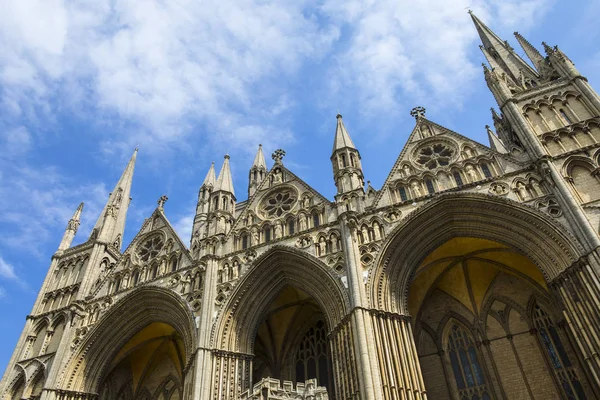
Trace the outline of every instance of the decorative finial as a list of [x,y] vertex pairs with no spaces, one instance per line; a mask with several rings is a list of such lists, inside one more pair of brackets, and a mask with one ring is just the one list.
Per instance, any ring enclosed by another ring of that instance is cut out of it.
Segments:
[[169,198],[165,195],[162,195],[157,202],[158,206],[158,208],[162,210],[164,207],[164,205],[168,199]]
[[275,162],[277,164],[282,164],[282,160],[283,158],[286,154],[285,150],[281,149],[276,149],[272,154],[272,158]]
[[336,116],[337,119],[341,119],[342,117],[342,115],[338,112]]
[[425,116],[425,112],[426,110],[425,108],[421,106],[416,106],[418,107],[414,107],[410,112],[410,115],[414,117],[414,118],[418,120],[420,118]]

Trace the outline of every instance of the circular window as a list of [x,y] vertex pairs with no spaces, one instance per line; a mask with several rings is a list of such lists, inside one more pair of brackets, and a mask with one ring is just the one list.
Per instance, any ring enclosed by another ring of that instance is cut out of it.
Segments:
[[436,168],[441,166],[445,166],[449,165],[451,159],[454,153],[454,152],[450,147],[445,144],[439,143],[434,144],[423,147],[417,152],[416,157],[416,162],[420,165],[432,170]]
[[264,216],[269,218],[275,218],[280,217],[285,214],[292,210],[297,201],[297,197],[292,190],[284,190],[273,194],[269,195],[262,201],[261,210]]
[[158,236],[154,236],[142,244],[139,248],[137,253],[140,259],[144,262],[151,260],[157,256],[162,248],[164,244],[162,237]]

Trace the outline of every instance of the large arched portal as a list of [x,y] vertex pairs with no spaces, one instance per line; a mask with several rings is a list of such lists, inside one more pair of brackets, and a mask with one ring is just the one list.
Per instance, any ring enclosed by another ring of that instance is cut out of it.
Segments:
[[87,335],[81,344],[77,347],[68,361],[59,381],[59,388],[70,392],[87,393],[99,393],[101,400],[155,399],[170,400],[189,398],[192,387],[190,373],[193,369],[193,355],[197,346],[197,333],[192,312],[188,304],[176,293],[167,289],[156,287],[143,287],[136,290],[112,306]]
[[[527,375],[532,362],[544,366],[547,386],[539,390],[556,390],[552,396],[576,398],[586,391],[586,381],[595,387],[600,369],[596,355],[600,347],[597,327],[600,322],[597,296],[591,283],[597,278],[598,263],[591,250],[587,251],[566,229],[550,217],[529,207],[504,199],[474,194],[447,194],[420,207],[404,218],[382,247],[382,251],[369,275],[368,290],[372,306],[385,312],[373,316],[383,390],[391,396],[406,390],[425,390],[438,395],[429,398],[463,398],[510,398],[533,398],[534,387]],[[498,373],[487,352],[480,350],[489,343],[489,352],[499,352],[515,366]],[[514,347],[523,347],[525,339],[536,356],[515,356]],[[453,366],[448,353],[461,349],[469,356]],[[503,393],[500,388],[509,385],[523,389],[519,395]],[[433,366],[422,356],[436,352],[437,364]],[[413,357],[405,366],[400,360],[403,354]],[[475,266],[485,258],[485,268]],[[465,388],[458,388],[461,378]],[[508,346],[501,351],[493,347]],[[519,335],[525,330],[529,336]],[[448,309],[451,303],[456,309]]]
[[355,398],[360,395],[351,322],[344,318],[349,312],[349,300],[341,279],[332,269],[305,253],[289,247],[276,246],[258,259],[235,287],[219,315],[212,334],[213,345],[218,349],[213,358],[213,374],[216,378],[211,399],[234,400],[262,378],[268,377],[299,382],[313,377],[318,379],[319,383],[328,385],[330,398]]
[[497,242],[478,238],[456,237],[443,244],[427,256],[417,268],[409,289],[408,309],[413,318],[415,341],[426,387],[431,398],[475,399],[510,398],[555,398],[586,399],[585,380],[563,324],[558,324],[562,317],[539,269],[527,258],[507,246]]

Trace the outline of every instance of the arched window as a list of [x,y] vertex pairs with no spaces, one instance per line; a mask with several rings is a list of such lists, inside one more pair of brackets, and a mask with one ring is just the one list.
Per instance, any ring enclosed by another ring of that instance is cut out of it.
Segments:
[[492,176],[491,172],[488,165],[486,163],[482,163],[481,166],[482,171],[486,179],[487,178],[491,178]]
[[326,330],[324,322],[320,320],[306,332],[297,350],[295,363],[296,367],[296,382],[303,382],[309,379],[317,378],[318,385],[328,387],[330,374],[329,369],[328,355],[327,336]]
[[400,186],[398,189],[399,194],[400,198],[401,201],[405,201],[408,199],[406,189],[404,186]]
[[117,277],[115,281],[114,287],[114,291],[115,293],[119,291],[121,284],[121,277]]
[[64,331],[65,325],[65,320],[61,318],[58,322],[54,324],[53,333],[49,342],[47,346],[46,353],[53,353],[57,351],[58,347]]
[[569,117],[564,110],[565,109],[560,109],[559,112],[563,118],[568,124],[572,124],[573,123],[571,119]]
[[254,177],[254,181],[256,181],[258,176],[258,171],[256,170],[255,169],[253,173]]
[[158,272],[158,265],[155,264],[152,268],[152,279],[156,279]]
[[215,197],[214,200],[214,210],[217,210],[219,205],[219,201],[218,197]]
[[538,332],[539,338],[547,358],[553,368],[554,373],[561,386],[564,395],[569,399],[586,399],[585,393],[576,373],[572,365],[569,357],[563,345],[562,341],[550,316],[536,303],[533,312],[533,320]]
[[137,269],[134,273],[133,278],[133,285],[136,286],[138,284],[139,280],[140,274],[138,270]]
[[430,179],[426,179],[425,182],[427,189],[429,194],[434,194],[435,192],[434,186],[432,180]]
[[340,158],[341,158],[342,166],[344,169],[347,166],[346,157],[343,153]]
[[354,167],[356,166],[356,163],[354,154],[350,154],[350,156],[351,166]]
[[264,228],[263,233],[264,237],[264,241],[268,243],[271,239],[271,227],[268,225],[267,224]]
[[454,323],[449,330],[448,337],[447,351],[452,370],[455,380],[459,399],[478,400],[491,400],[487,386],[486,381],[472,336],[459,324]]
[[29,358],[35,357],[39,355],[46,337],[47,331],[47,326],[45,323],[44,325],[40,327],[37,331],[35,335],[36,337],[32,346],[31,350],[28,355],[28,359]]
[[177,269],[177,258],[175,257],[174,256],[171,260],[171,272],[175,272]]
[[319,218],[319,214],[316,212],[312,215],[313,219],[313,227],[318,227],[320,224]]
[[289,219],[287,224],[288,226],[288,235],[293,235],[295,232],[295,223],[294,219]]
[[248,247],[248,235],[246,234],[242,234],[242,249],[247,249]]
[[456,182],[456,185],[459,187],[463,186],[463,181],[459,171],[454,171],[453,174],[453,176]]

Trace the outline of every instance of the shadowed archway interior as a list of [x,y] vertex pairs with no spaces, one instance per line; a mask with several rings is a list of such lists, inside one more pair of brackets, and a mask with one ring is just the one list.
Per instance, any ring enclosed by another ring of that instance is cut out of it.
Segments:
[[186,356],[184,343],[179,333],[170,325],[158,322],[154,322],[142,329],[129,340],[119,351],[110,364],[107,376],[101,381],[100,400],[131,400],[135,399],[178,400],[182,398],[183,384],[183,373]]
[[255,381],[268,377],[295,382],[303,382],[309,379],[316,378],[319,385],[327,387],[332,399],[333,392],[332,370],[325,315],[316,302],[304,292],[291,286],[286,286],[272,302],[265,313],[262,321],[257,330],[254,346],[253,375]]
[[414,319],[415,340],[426,386],[432,398],[475,399],[520,398],[527,393],[532,399],[534,393],[550,398],[586,399],[585,378],[578,365],[578,360],[570,344],[569,336],[559,323],[562,319],[539,269],[528,258],[511,248],[498,242],[478,238],[456,237],[446,242],[428,255],[417,268],[409,289],[408,308]]

